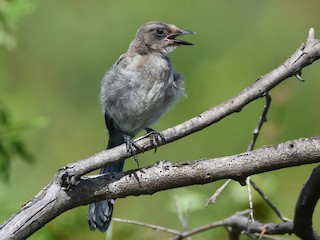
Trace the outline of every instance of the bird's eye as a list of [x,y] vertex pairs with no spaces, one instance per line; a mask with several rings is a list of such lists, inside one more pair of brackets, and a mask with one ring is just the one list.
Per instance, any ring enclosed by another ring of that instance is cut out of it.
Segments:
[[165,33],[164,32],[162,29],[158,29],[157,28],[156,33],[158,37],[163,37]]

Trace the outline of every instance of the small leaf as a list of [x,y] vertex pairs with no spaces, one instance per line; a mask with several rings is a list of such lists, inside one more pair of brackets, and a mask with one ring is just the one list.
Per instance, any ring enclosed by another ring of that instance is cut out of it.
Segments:
[[12,151],[17,154],[21,157],[28,162],[32,162],[34,159],[33,155],[28,151],[24,143],[18,140],[14,140],[16,141],[12,141],[11,145],[12,147]]

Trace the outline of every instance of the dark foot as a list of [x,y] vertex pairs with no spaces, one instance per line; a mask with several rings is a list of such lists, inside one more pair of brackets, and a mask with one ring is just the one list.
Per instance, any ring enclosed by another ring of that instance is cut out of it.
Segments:
[[139,166],[138,158],[136,154],[138,151],[142,151],[142,150],[138,144],[128,135],[124,133],[122,133],[124,140],[124,141],[126,145],[127,152],[128,154],[133,155],[134,160],[137,162],[138,168]]
[[157,148],[161,142],[163,142],[165,139],[162,133],[161,133],[150,128],[146,128],[145,130],[147,131],[147,136],[151,137],[150,138],[151,144],[153,144],[155,147],[155,153],[157,149]]

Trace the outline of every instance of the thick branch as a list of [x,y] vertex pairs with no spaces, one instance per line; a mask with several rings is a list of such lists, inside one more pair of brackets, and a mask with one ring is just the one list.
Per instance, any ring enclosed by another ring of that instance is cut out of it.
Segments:
[[320,137],[301,139],[290,141],[277,145],[261,148],[253,151],[232,156],[181,163],[160,162],[152,166],[123,173],[118,173],[110,175],[101,175],[93,177],[85,177],[80,179],[77,185],[71,185],[68,189],[61,187],[61,182],[63,171],[60,171],[53,180],[37,197],[30,201],[15,215],[0,227],[0,239],[19,239],[23,239],[30,235],[51,220],[63,212],[75,207],[107,198],[122,198],[131,195],[152,194],[159,191],[190,185],[210,183],[217,180],[230,178],[236,180],[243,179],[251,175],[283,168],[316,162],[320,162]]

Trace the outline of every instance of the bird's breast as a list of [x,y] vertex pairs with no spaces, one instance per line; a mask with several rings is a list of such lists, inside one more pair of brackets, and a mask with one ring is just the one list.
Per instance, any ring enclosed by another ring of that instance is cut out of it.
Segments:
[[137,56],[122,68],[119,66],[106,76],[103,84],[102,99],[106,112],[114,121],[119,128],[128,133],[135,133],[143,129],[148,127],[157,121],[168,109],[183,92],[181,81],[178,85],[175,80],[170,60],[165,57],[149,57]]

